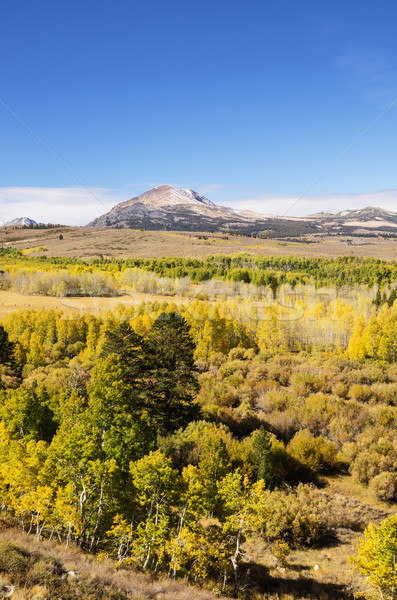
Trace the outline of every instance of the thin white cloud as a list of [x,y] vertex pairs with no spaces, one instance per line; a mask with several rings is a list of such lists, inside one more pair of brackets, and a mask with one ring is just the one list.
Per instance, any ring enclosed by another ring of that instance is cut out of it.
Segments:
[[[350,209],[363,208],[367,206],[371,206],[380,207],[397,213],[397,189],[393,189],[354,194],[333,194],[305,197],[298,201],[299,196],[270,194],[265,194],[260,196],[230,201],[228,205],[235,209],[244,210],[251,210],[260,213],[271,215],[282,215],[287,213],[287,216],[306,216],[317,212],[328,211],[339,211]],[[289,208],[298,200],[296,204],[289,212]]]
[[69,225],[86,225],[89,221],[106,212],[119,202],[129,199],[130,195],[124,191],[99,188],[93,188],[89,190],[80,187],[60,188],[14,187],[0,188],[0,221],[4,221],[19,217],[29,217],[37,222],[50,223],[57,223]]

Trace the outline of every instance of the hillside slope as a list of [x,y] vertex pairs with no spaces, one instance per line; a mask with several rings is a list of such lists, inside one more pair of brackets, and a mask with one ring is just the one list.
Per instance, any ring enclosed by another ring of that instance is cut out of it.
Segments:
[[278,218],[269,217],[248,211],[239,211],[226,207],[217,205],[193,190],[187,189],[179,190],[167,185],[161,185],[127,201],[120,203],[108,212],[89,223],[87,227],[112,228],[143,228],[153,230],[195,231],[231,231],[249,233],[260,233],[288,228],[293,234],[303,234],[317,231],[318,227],[314,222],[298,219]]
[[397,213],[380,208],[369,206],[361,209],[344,210],[339,212],[322,212],[311,215],[307,218],[317,223],[323,228],[328,230],[332,229],[337,231],[349,229],[354,230],[360,229],[363,230],[397,230]]
[[24,226],[29,225],[27,226],[37,225],[36,221],[27,217],[19,217],[17,218],[12,218],[14,219],[7,220],[0,222],[0,227],[19,226]]
[[0,598],[10,597],[16,600],[56,600],[60,598],[64,600],[144,600],[159,598],[166,600],[215,600],[218,595],[208,590],[201,590],[188,584],[163,577],[157,579],[136,571],[115,568],[116,562],[108,560],[98,560],[94,557],[73,546],[66,549],[63,545],[47,541],[39,542],[31,535],[22,534],[2,518],[0,536]]

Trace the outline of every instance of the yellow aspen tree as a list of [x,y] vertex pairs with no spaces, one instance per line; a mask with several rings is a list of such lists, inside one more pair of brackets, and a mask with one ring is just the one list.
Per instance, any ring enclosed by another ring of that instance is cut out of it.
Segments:
[[364,332],[366,328],[366,323],[364,317],[360,316],[354,327],[353,332],[350,338],[347,351],[350,359],[357,360],[362,360],[366,357],[367,353],[367,349],[365,343]]

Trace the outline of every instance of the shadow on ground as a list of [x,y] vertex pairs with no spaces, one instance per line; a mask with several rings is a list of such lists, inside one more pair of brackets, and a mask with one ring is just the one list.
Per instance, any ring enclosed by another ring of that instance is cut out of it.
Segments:
[[294,570],[298,571],[296,578],[287,576],[274,577],[270,576],[267,568],[256,563],[248,565],[246,570],[242,579],[242,586],[241,591],[248,599],[253,591],[265,594],[274,595],[282,597],[286,596],[298,599],[335,600],[353,600],[353,591],[345,586],[328,582],[317,581],[309,577],[305,572],[309,570],[307,567],[294,565]]

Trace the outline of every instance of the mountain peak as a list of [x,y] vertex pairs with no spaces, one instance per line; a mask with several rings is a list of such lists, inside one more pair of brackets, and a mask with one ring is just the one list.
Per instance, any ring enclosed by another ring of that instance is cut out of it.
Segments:
[[177,189],[169,185],[163,184],[150,189],[142,194],[120,204],[125,207],[137,204],[143,205],[147,207],[154,208],[170,207],[180,205],[190,206],[194,205],[197,207],[201,205],[205,205],[213,207],[216,206],[213,203],[193,190],[189,189]]
[[161,229],[193,230],[202,231],[220,228],[224,226],[226,230],[231,222],[236,228],[240,225],[248,226],[252,220],[238,211],[222,206],[218,206],[194,190],[190,189],[179,189],[164,184],[155,187],[139,195],[117,205],[107,213],[91,222],[88,226],[99,227],[123,227]]
[[29,218],[25,217],[19,217],[13,219],[7,220],[0,222],[0,227],[14,226],[33,225],[37,225],[37,223],[33,220]]
[[293,236],[324,232],[360,232],[364,230],[379,231],[397,230],[397,214],[380,208],[370,207],[358,209],[318,213],[305,218],[268,216],[218,205],[191,189],[178,189],[166,184],[162,184],[124,202],[119,203],[107,213],[97,218],[87,226],[92,227],[146,229],[152,230],[241,232],[275,236],[278,231],[284,236],[286,232]]
[[166,192],[174,189],[176,189],[167,184],[162,184],[158,186],[156,186],[152,188],[146,192],[145,193],[151,192],[155,192],[156,191],[160,193]]

